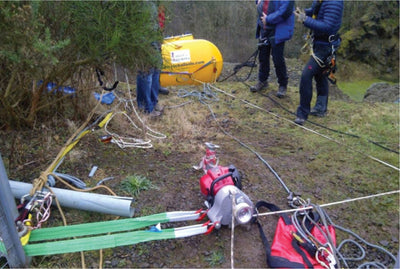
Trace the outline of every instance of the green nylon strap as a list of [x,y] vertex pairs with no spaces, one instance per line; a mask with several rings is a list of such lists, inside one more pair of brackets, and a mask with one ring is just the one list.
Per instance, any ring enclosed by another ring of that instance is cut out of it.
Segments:
[[165,229],[160,232],[142,231],[137,231],[121,233],[92,237],[74,239],[50,242],[31,244],[26,245],[23,248],[27,256],[33,256],[48,255],[68,253],[83,251],[97,250],[102,249],[135,244],[154,240],[171,239],[175,238],[175,229],[171,228],[169,229]]
[[7,254],[7,251],[5,246],[2,240],[0,240],[0,253]]
[[34,242],[48,240],[60,239],[84,236],[93,235],[105,234],[115,232],[119,232],[132,230],[141,228],[160,223],[164,223],[169,221],[166,213],[161,213],[142,217],[122,219],[109,221],[90,223],[79,224],[67,226],[63,226],[46,228],[37,229],[32,231],[30,236],[29,243]]

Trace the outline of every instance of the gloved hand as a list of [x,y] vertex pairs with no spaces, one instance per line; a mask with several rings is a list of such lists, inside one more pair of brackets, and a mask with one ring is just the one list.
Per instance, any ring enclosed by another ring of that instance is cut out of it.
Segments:
[[302,23],[305,21],[307,16],[306,16],[304,11],[300,10],[301,9],[297,7],[295,11],[294,12],[295,16],[296,16],[298,21]]

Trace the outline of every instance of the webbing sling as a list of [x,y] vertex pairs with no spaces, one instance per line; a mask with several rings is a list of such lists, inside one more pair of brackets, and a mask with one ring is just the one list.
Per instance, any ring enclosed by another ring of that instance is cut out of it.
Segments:
[[[200,211],[177,211],[162,213],[141,217],[91,223],[79,224],[68,226],[64,226],[38,229],[31,232],[31,237],[28,245],[25,245],[23,248],[27,256],[49,255],[109,248],[128,245],[155,240],[179,238],[210,233],[214,226],[208,222],[207,223],[175,228],[165,229],[156,229],[133,231],[131,230],[142,228],[161,223],[184,221],[197,220],[202,219],[205,213]],[[4,243],[0,240],[0,252],[6,253],[6,249]],[[57,240],[59,241],[42,242],[46,240]]]
[[62,226],[38,229],[32,231],[29,243],[39,241],[60,239],[84,236],[104,234],[115,232],[119,232],[132,230],[141,228],[145,227],[159,223],[164,223],[170,221],[167,217],[166,213],[157,214],[143,217],[122,219],[100,222],[79,224],[66,226]]
[[170,239],[175,238],[175,229],[165,229],[160,232],[144,231],[138,231],[91,237],[49,242],[34,244],[29,244],[23,247],[24,250],[27,256],[51,255],[58,254],[103,249],[129,245],[155,240]]

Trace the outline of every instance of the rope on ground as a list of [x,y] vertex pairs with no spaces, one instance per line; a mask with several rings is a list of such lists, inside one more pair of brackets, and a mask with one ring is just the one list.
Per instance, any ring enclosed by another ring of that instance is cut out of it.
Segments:
[[[307,122],[330,131],[334,132],[348,136],[360,139],[363,138],[358,135],[340,131],[341,130],[336,130],[323,125],[315,122],[313,121],[307,120]],[[297,115],[293,112],[292,112],[281,104],[281,103],[277,101],[268,94],[260,93],[261,95],[266,97],[272,101],[273,103],[277,105],[285,111],[293,115]],[[368,142],[373,144],[386,150],[394,153],[399,154],[399,151],[394,150],[384,146],[377,142],[373,141],[369,139],[366,139]]]
[[[266,112],[280,119],[288,122],[297,126],[298,127],[302,128],[305,130],[320,136],[338,144],[339,145],[344,146],[348,149],[358,153],[367,157],[373,160],[391,168],[395,170],[400,171],[400,168],[397,167],[381,160],[368,154],[353,148],[350,146],[346,145],[341,142],[330,137],[326,135],[324,135],[316,131],[301,125],[299,125],[290,120],[280,116],[278,114],[274,113],[254,104],[253,104],[246,100],[240,99],[240,101],[252,107]],[[235,99],[238,99],[233,95],[228,93],[212,85],[210,85],[210,87],[222,93]]]
[[[395,194],[399,194],[400,190],[395,190],[393,191],[392,191],[381,193],[366,196],[348,199],[343,200],[335,202],[328,203],[320,205],[320,207],[328,207],[336,205],[344,204],[345,203],[358,201],[383,196]],[[259,213],[254,215],[254,217],[256,217],[272,215],[283,213],[290,213],[302,210],[312,209],[312,207],[303,207],[305,208],[300,208],[290,209],[272,212]]]
[[231,200],[232,206],[231,211],[232,209],[231,224],[231,268],[233,269],[234,267],[234,233],[235,223],[234,212],[235,202],[235,193],[231,193]]
[[[366,252],[362,246],[358,242],[353,239],[349,239],[343,240],[336,248],[329,233],[325,232],[328,231],[328,225],[330,225],[337,229],[349,234],[362,242],[369,247],[385,253],[389,257],[396,263],[397,259],[392,253],[380,246],[368,242],[355,233],[332,222],[329,216],[322,208],[323,207],[366,199],[387,195],[398,194],[400,190],[393,191],[361,197],[320,205],[315,205],[308,202],[303,207],[299,207],[295,209],[284,210],[262,213],[257,213],[252,217],[257,218],[262,216],[271,215],[293,213],[291,217],[292,222],[299,234],[306,240],[310,240],[310,242],[319,242],[307,229],[304,222],[306,218],[315,224],[313,217],[309,216],[310,210],[316,210],[321,220],[323,226],[325,227],[325,231],[319,227],[319,225],[315,225],[320,231],[323,236],[324,236],[329,247],[332,251],[332,254],[335,258],[338,269],[342,267],[339,262],[342,261],[345,268],[349,268],[348,262],[353,261],[362,261],[366,256]],[[352,257],[345,257],[341,251],[342,247],[350,242],[359,249],[361,253],[358,257],[350,256]],[[372,265],[375,268],[387,268],[383,263],[376,261],[371,262],[365,262],[356,268],[371,268]],[[302,222],[300,223],[297,218],[299,216],[304,217]]]
[[[322,205],[317,208],[323,207],[355,201],[365,199],[376,197],[384,195],[388,195],[398,193],[400,193],[400,189],[395,191],[392,191],[363,197],[355,198],[337,202]],[[343,228],[343,227],[333,224],[329,218],[329,222],[337,228],[343,231],[349,231],[354,236],[367,244],[368,246],[373,247],[384,252],[389,256],[396,262],[396,257],[385,249],[375,245],[369,243],[362,239],[357,235],[349,230]],[[296,208],[296,209],[277,211],[279,212],[259,213],[255,214],[254,217],[291,212],[295,212],[304,211],[308,209],[313,209],[313,206],[309,207]],[[209,104],[207,105],[210,111],[216,122],[223,132],[253,152],[250,148],[239,140],[228,133],[220,126]],[[346,266],[348,259],[343,257],[339,251],[341,246],[333,250],[336,261],[337,259],[337,264],[340,264],[338,256],[339,256]],[[233,253],[234,235],[233,230],[234,224],[232,220],[231,248],[231,265],[233,269]],[[370,265],[379,267],[381,263],[375,262],[367,262],[358,267],[360,268],[366,266],[369,268]],[[322,135],[315,131],[309,130],[328,139],[337,142],[337,141],[326,136]],[[216,89],[231,97],[235,98],[235,96],[229,94],[215,87],[211,86]],[[263,110],[265,110],[248,102],[244,100],[240,100],[245,103]],[[266,111],[280,118],[282,118],[272,112]],[[333,246],[332,240],[328,240],[332,246]],[[324,224],[327,224],[326,220]],[[385,268],[384,264],[382,268]]]
[[[104,129],[112,138],[112,142],[116,144],[121,148],[128,148],[132,147],[139,148],[150,148],[153,146],[150,139],[141,138],[137,138],[129,136],[122,136],[116,133],[111,131],[107,128],[111,120],[117,115],[121,115],[125,117],[128,121],[131,127],[146,135],[156,139],[165,139],[166,135],[152,129],[147,125],[139,115],[133,103],[132,98],[128,75],[124,68],[124,73],[128,89],[127,90],[129,95],[129,99],[124,99],[116,94],[114,95],[118,98],[119,102],[112,113],[108,118],[104,125]],[[142,128],[136,125],[134,120],[130,117],[126,111],[130,111],[133,112],[136,118],[142,126]],[[124,106],[124,111],[116,110],[123,104]]]

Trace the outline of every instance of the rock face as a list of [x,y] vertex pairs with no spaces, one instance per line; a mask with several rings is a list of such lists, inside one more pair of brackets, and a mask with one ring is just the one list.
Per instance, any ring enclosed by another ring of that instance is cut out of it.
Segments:
[[363,101],[368,102],[399,102],[400,99],[399,84],[393,85],[391,85],[385,82],[381,82],[379,83],[375,83],[370,86],[367,90],[365,95]]

